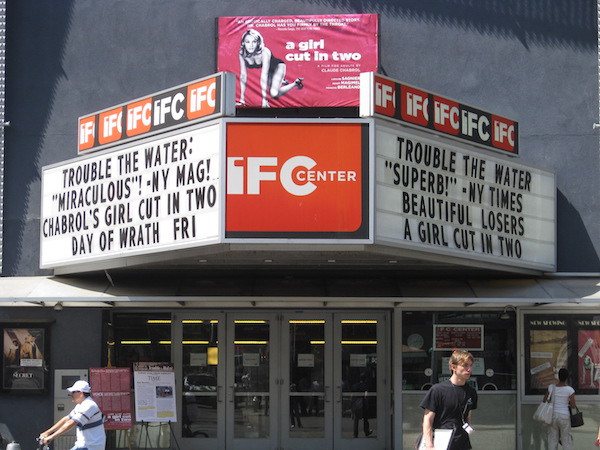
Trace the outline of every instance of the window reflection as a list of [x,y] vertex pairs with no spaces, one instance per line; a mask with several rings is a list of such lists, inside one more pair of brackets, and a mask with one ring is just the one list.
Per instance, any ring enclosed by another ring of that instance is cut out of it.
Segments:
[[377,320],[343,320],[341,323],[342,339],[341,343],[342,347],[342,438],[365,438],[377,435]]
[[270,398],[269,385],[270,347],[269,343],[270,337],[269,322],[265,320],[239,320],[235,322],[234,353],[235,376],[234,395],[234,438],[268,438],[270,433]]
[[[516,322],[513,315],[508,320],[500,318],[501,313],[497,312],[478,311],[460,312],[409,312],[403,312],[402,339],[403,371],[403,390],[426,390],[434,384],[449,378],[448,360],[453,346],[449,344],[447,350],[434,351],[434,325],[454,325],[459,333],[462,325],[466,333],[483,333],[483,350],[467,349],[476,357],[470,382],[479,390],[516,390]],[[478,342],[479,336],[465,336],[462,342]],[[456,348],[463,348],[457,344]]]
[[217,434],[217,412],[218,390],[217,386],[218,366],[218,320],[183,320],[182,325],[182,388],[183,392],[182,425],[182,437],[206,437],[215,438]]
[[325,360],[324,356],[325,332],[325,320],[290,320],[289,324],[290,342],[290,390],[289,396],[290,408],[290,438],[322,438],[325,434],[324,399],[325,401],[324,384]]
[[[107,354],[107,363],[115,367],[132,367],[134,362],[158,362],[171,363],[171,313],[123,313],[110,311],[104,318],[106,340],[108,349]],[[156,448],[171,448],[171,440],[168,423],[158,423],[144,426],[136,423],[130,430],[116,430],[108,435],[107,447],[116,448],[144,448],[145,440],[149,439],[156,443]]]

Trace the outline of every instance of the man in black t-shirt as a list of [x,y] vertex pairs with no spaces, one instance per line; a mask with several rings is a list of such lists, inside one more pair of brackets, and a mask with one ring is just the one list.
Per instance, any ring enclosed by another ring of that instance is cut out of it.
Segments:
[[435,385],[429,390],[420,405],[424,409],[423,428],[423,437],[427,449],[434,449],[433,440],[433,430],[438,428],[449,429],[454,429],[454,435],[449,450],[467,450],[472,448],[470,442],[469,436],[473,431],[470,425],[471,413],[477,406],[477,391],[467,384],[472,372],[473,356],[467,351],[457,350],[450,356],[449,367],[452,374],[449,380]]

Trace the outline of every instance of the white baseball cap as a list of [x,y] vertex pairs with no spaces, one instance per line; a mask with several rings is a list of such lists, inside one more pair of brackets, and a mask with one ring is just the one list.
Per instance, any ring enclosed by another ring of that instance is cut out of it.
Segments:
[[90,393],[91,389],[90,386],[87,381],[83,380],[78,380],[70,387],[66,389],[70,392],[79,392]]

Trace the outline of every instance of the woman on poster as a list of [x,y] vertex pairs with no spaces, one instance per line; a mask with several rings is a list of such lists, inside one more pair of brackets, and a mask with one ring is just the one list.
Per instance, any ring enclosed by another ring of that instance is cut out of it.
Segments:
[[260,88],[262,99],[262,107],[266,108],[270,106],[268,100],[268,95],[276,99],[286,94],[295,87],[299,89],[303,89],[302,78],[298,78],[291,84],[285,79],[286,71],[286,64],[282,60],[277,58],[272,54],[271,50],[264,45],[264,41],[262,35],[257,31],[253,29],[249,29],[242,35],[239,55],[240,69],[239,79],[240,81],[240,96],[238,105],[245,106],[246,104],[245,99],[248,76],[248,69],[261,69],[260,82]]
[[30,333],[25,334],[24,342],[20,348],[20,359],[42,359],[42,355],[38,348],[36,342],[36,338]]

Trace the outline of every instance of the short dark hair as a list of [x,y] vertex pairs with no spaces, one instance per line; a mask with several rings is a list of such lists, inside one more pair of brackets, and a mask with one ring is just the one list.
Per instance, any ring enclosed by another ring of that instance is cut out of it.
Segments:
[[567,369],[565,368],[561,368],[558,373],[558,377],[559,381],[563,382],[567,380],[569,376],[569,373]]

